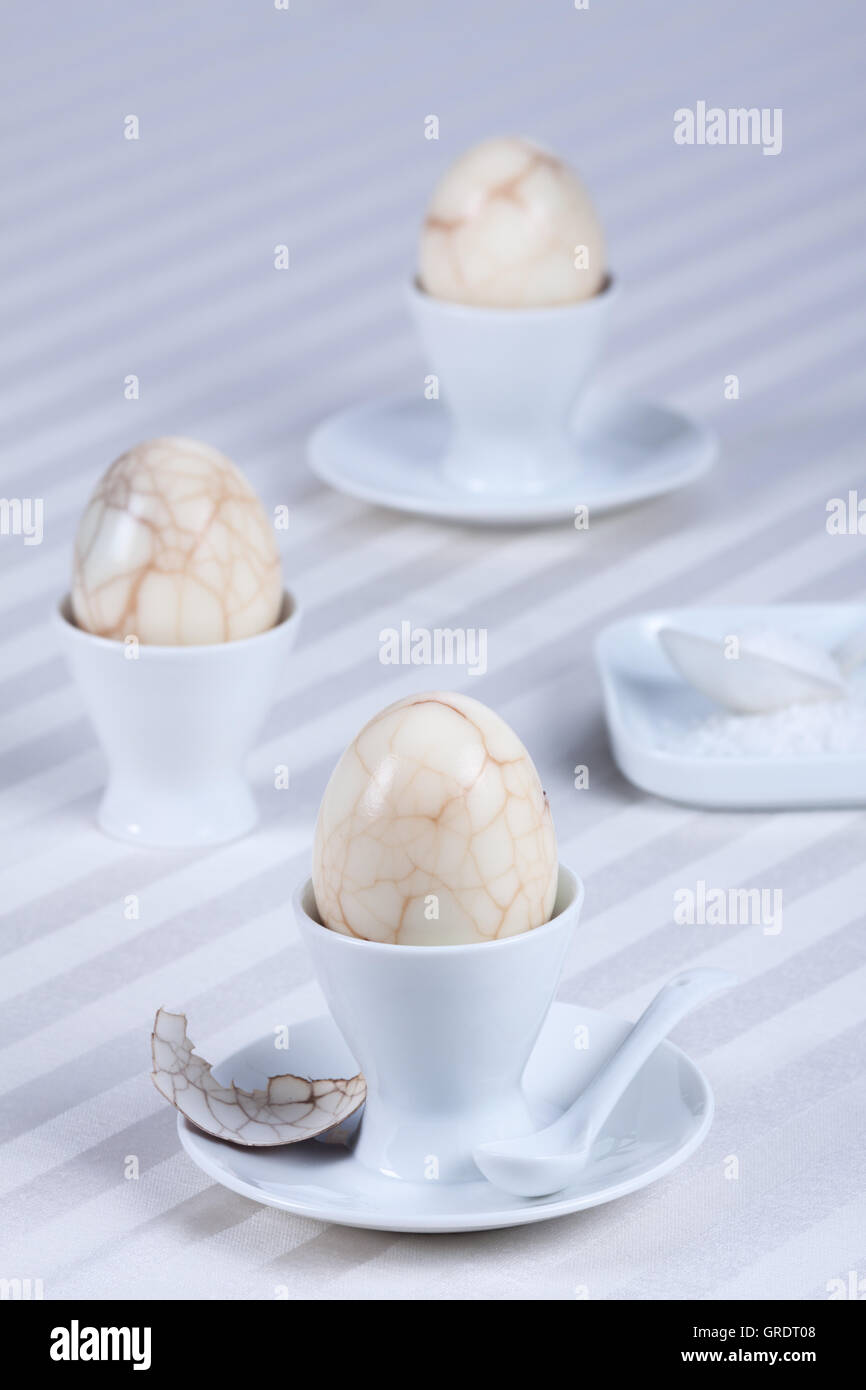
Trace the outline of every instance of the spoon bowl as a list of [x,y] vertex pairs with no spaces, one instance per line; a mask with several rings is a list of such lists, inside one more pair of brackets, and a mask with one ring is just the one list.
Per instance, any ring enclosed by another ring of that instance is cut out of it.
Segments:
[[[842,698],[847,690],[846,673],[834,655],[809,643],[775,634],[744,636],[734,654],[729,653],[728,639],[714,639],[668,626],[658,629],[658,639],[672,664],[693,688],[735,713],[756,713],[771,712],[794,704]],[[757,649],[767,642],[768,651]]]
[[674,977],[660,990],[620,1046],[604,1062],[576,1101],[552,1124],[539,1131],[513,1139],[493,1141],[479,1145],[473,1152],[474,1162],[486,1178],[497,1187],[521,1197],[543,1197],[562,1190],[575,1180],[587,1161],[594,1142],[618,1100],[655,1049],[681,1019],[709,997],[736,983],[736,977],[728,971],[704,967],[686,971]]

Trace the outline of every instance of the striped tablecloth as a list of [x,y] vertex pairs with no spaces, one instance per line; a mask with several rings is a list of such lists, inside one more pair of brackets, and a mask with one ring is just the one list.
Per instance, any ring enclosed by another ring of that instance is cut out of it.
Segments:
[[[430,5],[341,0],[123,4],[51,2],[6,12],[3,183],[7,198],[1,386],[5,496],[44,499],[44,541],[0,536],[1,958],[0,1277],[42,1279],[45,1296],[270,1299],[279,1286],[303,1298],[572,1299],[827,1297],[853,1270],[866,1277],[864,817],[859,813],[707,814],[640,795],[611,764],[590,644],[602,624],[642,608],[674,602],[860,597],[866,539],[826,534],[825,502],[863,484],[864,192],[863,16],[844,0],[649,4],[440,0]],[[287,903],[308,863],[315,808],[337,754],[368,716],[388,701],[443,681],[491,703],[525,738],[550,792],[564,858],[586,878],[587,910],[562,995],[632,1018],[669,973],[690,962],[730,966],[743,982],[677,1031],[717,1092],[717,1120],[703,1148],[673,1176],[620,1202],[540,1226],[461,1237],[419,1238],[329,1227],[257,1206],[212,1184],[180,1153],[173,1115],[149,1082],[148,1033],[157,1004],[184,1004],[200,1049],[210,1057],[322,1006]],[[304,467],[308,429],[334,409],[393,390],[421,391],[425,367],[403,303],[420,217],[433,180],[471,140],[512,129],[539,137],[578,166],[600,206],[622,294],[605,376],[620,387],[672,401],[711,422],[723,444],[715,472],[683,493],[590,524],[517,531],[457,529],[363,506],[323,489]],[[93,822],[104,766],[78,696],[54,646],[49,614],[68,581],[75,520],[96,477],[130,442],[164,432],[204,437],[238,459],[269,505],[289,504],[284,571],[307,611],[302,639],[252,761],[263,821],[251,838],[207,854],[142,852],[101,837]],[[489,629],[487,675],[380,665],[378,633],[402,623]],[[673,893],[698,881],[782,889],[784,930],[675,925]],[[783,150],[674,143],[673,111],[697,104],[782,108]],[[292,767],[289,792],[272,788],[276,763]],[[574,789],[574,765],[590,767],[590,789]],[[290,247],[290,271],[274,270],[277,244]],[[424,139],[427,115],[439,116],[439,141]],[[138,117],[139,139],[124,138],[127,116]]]

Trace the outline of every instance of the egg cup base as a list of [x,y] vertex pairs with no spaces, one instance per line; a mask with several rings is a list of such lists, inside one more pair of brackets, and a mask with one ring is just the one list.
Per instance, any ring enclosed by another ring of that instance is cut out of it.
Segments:
[[97,819],[98,828],[110,838],[152,849],[204,848],[233,842],[249,834],[258,824],[259,814],[255,799],[242,777],[225,781],[191,806],[171,799],[162,807],[152,796],[143,801],[139,795],[125,796],[124,790],[109,786],[99,805]]

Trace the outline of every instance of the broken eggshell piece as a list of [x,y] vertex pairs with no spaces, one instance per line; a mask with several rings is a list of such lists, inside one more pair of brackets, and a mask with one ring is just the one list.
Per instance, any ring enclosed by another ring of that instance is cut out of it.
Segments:
[[154,1086],[198,1129],[211,1136],[249,1147],[286,1145],[313,1138],[338,1127],[363,1104],[367,1086],[361,1073],[349,1079],[311,1079],[288,1074],[271,1077],[263,1090],[246,1091],[232,1083],[224,1086],[213,1077],[211,1065],[195,1053],[193,1044],[188,1035],[186,1015],[158,1009],[151,1038]]

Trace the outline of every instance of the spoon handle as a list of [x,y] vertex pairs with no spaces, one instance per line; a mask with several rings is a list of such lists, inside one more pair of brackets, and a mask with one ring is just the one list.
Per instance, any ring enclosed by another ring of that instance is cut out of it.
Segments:
[[833,655],[843,674],[848,675],[866,660],[866,628],[860,627],[834,648]]
[[727,970],[698,967],[681,973],[670,980],[658,993],[616,1051],[604,1063],[575,1102],[551,1127],[560,1138],[567,1136],[570,1143],[591,1144],[624,1091],[647,1059],[681,1019],[711,995],[734,984],[737,978]]

